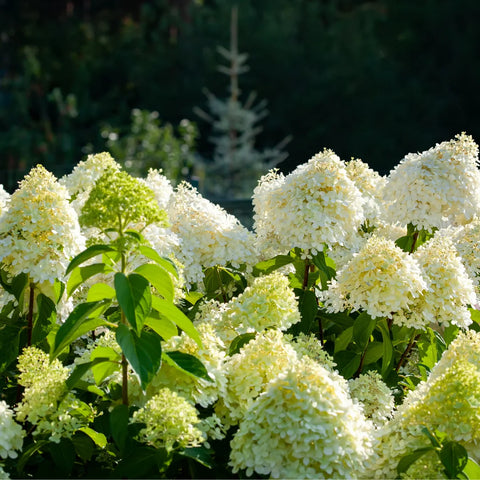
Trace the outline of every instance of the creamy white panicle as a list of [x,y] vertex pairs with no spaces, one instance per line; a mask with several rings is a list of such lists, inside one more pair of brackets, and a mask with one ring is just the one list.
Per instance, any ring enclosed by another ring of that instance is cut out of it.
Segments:
[[10,199],[10,194],[4,189],[3,185],[0,184],[0,215],[1,215],[7,210],[9,201]]
[[388,317],[392,314],[406,309],[427,287],[422,271],[417,261],[411,255],[401,250],[392,240],[372,235],[358,253],[353,255],[352,259],[341,269],[337,273],[336,279],[331,281],[328,290],[322,293],[327,311],[332,312],[337,312],[350,309],[366,311],[372,318],[383,317]]
[[146,179],[141,179],[154,193],[156,199],[161,209],[166,209],[171,197],[174,193],[174,189],[170,181],[167,177],[163,175],[161,169],[149,169]]
[[[397,478],[396,468],[399,461],[404,455],[412,453],[416,449],[431,446],[430,440],[421,430],[425,426],[432,432],[438,430],[447,435],[446,441],[458,441],[466,448],[470,457],[480,462],[480,333],[472,331],[460,333],[444,353],[441,359],[433,368],[427,381],[419,384],[415,390],[410,390],[403,403],[397,410],[393,417],[379,432],[375,447],[375,452],[370,461],[370,471],[366,478]],[[406,478],[440,478],[444,468],[435,454],[423,456],[408,469]]]
[[286,177],[273,174],[262,177],[253,195],[255,228],[259,244],[269,248],[269,243],[274,239],[276,249],[285,253],[295,246],[314,253],[323,250],[324,244],[331,246],[338,244],[343,245],[350,243],[365,219],[363,208],[365,201],[360,191],[349,177],[345,165],[333,151],[325,149],[322,153],[317,154],[306,163],[300,165]]
[[268,475],[272,478],[358,478],[362,472],[364,463],[371,453],[373,425],[363,415],[361,406],[351,400],[346,381],[339,375],[329,371],[309,358],[303,358],[273,378],[263,393],[248,408],[231,443],[230,463],[234,473],[244,468],[248,477],[254,473]]
[[428,150],[418,154],[408,154],[389,174],[387,184],[384,189],[385,214],[387,222],[405,225],[411,223],[419,229],[428,229],[465,224],[480,213],[480,172],[478,168],[478,146],[471,137],[463,133],[458,135],[452,140],[438,144]]
[[77,214],[70,204],[67,190],[57,182],[56,178],[42,166],[38,165],[21,181],[19,187],[12,195],[6,213],[0,217],[0,260],[11,275],[15,276],[21,273],[28,273],[32,282],[37,283],[48,281],[53,283],[55,279],[62,279],[70,260],[85,248],[85,239],[81,233]]
[[416,328],[423,329],[428,326],[442,326],[446,327],[452,324],[464,328],[468,327],[472,322],[468,307],[477,304],[477,298],[474,284],[467,272],[450,238],[443,235],[435,235],[432,239],[418,248],[413,255],[420,266],[428,283],[428,287],[403,313],[399,313],[395,318],[396,323]]
[[239,222],[237,218],[229,214],[219,206],[206,199],[193,187],[185,182],[181,182],[166,208],[172,231],[180,238],[181,244],[176,255],[185,268],[184,272],[186,284],[192,284],[203,280],[203,268],[230,263],[237,268],[244,263],[252,265],[256,263],[256,251],[254,245],[254,235]]
[[18,451],[22,449],[25,433],[22,428],[14,419],[14,411],[10,408],[6,402],[2,400],[0,403],[0,458],[4,459],[9,458],[18,458]]
[[353,159],[346,163],[346,169],[348,176],[354,183],[356,187],[360,190],[365,202],[363,206],[366,221],[371,225],[376,225],[379,221],[383,207],[383,189],[387,183],[387,179],[371,168],[360,159]]
[[79,216],[82,209],[89,196],[90,191],[94,186],[97,180],[108,170],[119,171],[121,167],[111,156],[108,152],[103,152],[96,154],[90,154],[85,161],[81,161],[76,165],[71,173],[61,178],[58,182],[66,187],[71,197],[71,203]]

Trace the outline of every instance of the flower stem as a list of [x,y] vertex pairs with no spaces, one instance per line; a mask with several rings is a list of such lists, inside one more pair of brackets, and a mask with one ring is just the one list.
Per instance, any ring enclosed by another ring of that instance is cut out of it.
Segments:
[[308,286],[308,282],[310,269],[310,263],[308,258],[306,259],[305,260],[305,266],[303,283],[302,287],[304,291],[305,290],[306,290]]
[[397,373],[398,373],[400,369],[405,362],[412,349],[413,348],[420,337],[420,334],[415,334],[415,332],[410,340],[410,341],[402,355],[395,369]]
[[224,303],[227,303],[228,302],[228,298],[222,281],[218,267],[219,266],[215,266],[214,268],[217,276],[221,291],[222,296]]
[[29,288],[30,286],[29,295],[29,307],[27,315],[27,346],[32,346],[33,321],[34,299],[34,284],[30,282]]

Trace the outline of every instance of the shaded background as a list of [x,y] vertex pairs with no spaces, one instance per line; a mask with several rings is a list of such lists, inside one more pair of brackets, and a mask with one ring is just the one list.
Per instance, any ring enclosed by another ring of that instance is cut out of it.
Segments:
[[206,159],[213,149],[208,140],[209,126],[194,114],[194,106],[205,107],[204,87],[220,96],[228,95],[226,79],[216,69],[221,60],[216,50],[217,45],[228,46],[231,5],[239,5],[239,50],[249,54],[250,71],[239,78],[242,92],[257,91],[259,98],[267,99],[269,115],[261,121],[263,130],[256,139],[259,149],[274,144],[289,134],[294,137],[285,149],[290,156],[278,166],[286,173],[325,147],[333,149],[342,159],[360,158],[385,175],[409,152],[422,151],[463,131],[480,141],[479,88],[480,4],[477,0],[236,0],[158,0],[138,1],[116,0],[0,0],[0,182],[11,192],[31,166],[41,163],[58,176],[68,173],[87,153],[107,150],[106,125],[120,132],[130,128],[132,108],[158,112],[159,121],[178,125],[183,118],[196,122],[199,132],[194,151]]

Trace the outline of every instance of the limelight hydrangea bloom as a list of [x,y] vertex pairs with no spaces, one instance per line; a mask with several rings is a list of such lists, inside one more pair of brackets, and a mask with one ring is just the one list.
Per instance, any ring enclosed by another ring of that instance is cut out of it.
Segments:
[[169,204],[167,211],[171,224],[171,229],[181,240],[181,245],[176,255],[185,268],[185,279],[188,284],[199,282],[203,279],[203,267],[211,267],[230,263],[237,268],[244,263],[251,265],[256,263],[256,253],[254,245],[254,235],[250,232],[232,215],[228,214],[225,210],[209,201],[200,195],[197,190],[186,182],[182,182],[178,187]]
[[205,441],[201,431],[196,426],[200,423],[197,410],[186,400],[178,394],[167,388],[163,388],[140,409],[133,414],[133,419],[138,422],[147,424],[145,428],[141,429],[138,435],[139,440],[156,448],[164,448],[168,451],[198,446]]
[[480,173],[478,169],[478,147],[471,136],[462,133],[453,140],[441,143],[419,154],[409,154],[390,172],[384,194],[386,217],[388,222],[404,225],[411,223],[419,229],[441,228],[453,224],[464,224],[480,213]]
[[299,358],[306,356],[310,358],[321,365],[325,368],[331,371],[335,371],[336,364],[331,356],[324,349],[321,342],[312,334],[307,335],[303,333],[301,333],[294,338],[290,335],[285,335],[285,338],[290,341]]
[[366,311],[372,318],[389,316],[406,308],[428,287],[419,265],[413,257],[396,246],[393,241],[373,235],[367,241],[363,247],[351,260],[345,267],[338,271],[336,279],[332,280],[328,290],[323,293],[326,309],[330,312],[338,312],[349,308]]
[[[85,407],[89,408],[87,404],[82,403],[71,393],[67,393],[67,388],[65,382],[69,375],[69,370],[56,359],[50,362],[48,354],[35,347],[26,347],[18,358],[18,368],[20,372],[18,379],[19,384],[25,387],[22,401],[16,408],[17,419],[22,422],[27,421],[36,426],[34,435],[40,435],[46,433],[50,434],[49,439],[58,443],[62,437],[70,438],[77,430],[92,421],[95,413],[92,409],[89,415],[85,417]],[[77,414],[78,409],[82,410],[81,415]]]
[[0,183],[0,215],[1,215],[7,210],[9,201],[10,201],[10,195],[9,193],[5,191],[4,187]]
[[[441,359],[433,368],[427,381],[419,384],[415,390],[409,391],[404,402],[397,410],[392,420],[381,429],[375,447],[375,454],[371,459],[370,478],[397,478],[396,469],[399,459],[416,449],[429,446],[431,442],[421,430],[422,426],[426,426],[431,431],[439,430],[447,435],[447,440],[460,442],[467,450],[470,457],[480,462],[480,333],[472,331],[461,332],[444,353]],[[421,457],[407,473],[409,478],[439,478],[438,471],[443,469],[438,458],[433,457]]]
[[270,240],[273,232],[280,241],[279,249],[285,253],[295,246],[314,253],[323,250],[325,244],[329,246],[350,243],[365,219],[363,208],[364,200],[359,190],[348,176],[345,165],[333,151],[325,149],[322,153],[317,154],[306,163],[298,166],[294,171],[284,178],[273,179],[267,176],[267,186],[260,185],[255,189],[253,197],[255,228],[260,244]]
[[55,279],[62,278],[70,260],[85,248],[85,240],[80,231],[77,214],[69,203],[67,190],[57,182],[55,177],[42,166],[38,165],[20,182],[19,187],[11,196],[9,207],[5,214],[0,217],[0,259],[11,275],[15,276],[23,272],[29,274],[32,282],[37,283],[48,281],[53,283]]
[[5,401],[0,401],[0,456],[2,459],[11,458],[17,458],[18,454],[17,451],[21,450],[23,445],[23,440],[25,433],[20,425],[13,419],[14,413],[10,408]]
[[348,176],[354,183],[360,191],[365,201],[363,206],[364,210],[365,218],[372,226],[378,223],[383,207],[383,189],[387,183],[387,179],[371,168],[360,159],[353,159],[346,163],[346,169]]
[[239,296],[232,299],[229,303],[228,314],[234,325],[238,325],[237,330],[239,334],[248,332],[252,328],[258,332],[270,327],[286,330],[301,319],[295,294],[291,288],[287,277],[277,272],[265,276],[255,278],[252,283]]
[[121,167],[111,156],[107,151],[101,153],[88,155],[87,159],[78,163],[70,174],[66,175],[58,181],[66,187],[71,197],[71,203],[79,216],[83,207],[89,196],[91,190],[99,178],[103,176],[108,171],[112,171],[116,172],[120,171]]
[[196,342],[184,333],[179,336],[172,337],[161,346],[165,352],[172,351],[178,351],[192,355],[199,359],[207,369],[211,381],[189,375],[180,371],[164,361],[158,374],[153,378],[146,391],[147,397],[152,397],[161,387],[167,387],[179,394],[191,403],[206,407],[213,404],[224,391],[226,383],[226,377],[223,368],[223,363],[225,356],[225,346],[219,337],[215,334],[213,326],[207,323],[196,324],[202,343],[202,348]]
[[378,372],[370,371],[361,375],[357,378],[348,381],[351,396],[362,404],[364,413],[366,417],[371,419],[377,427],[382,426],[392,415],[394,407],[394,398],[391,390],[384,382]]
[[173,187],[170,181],[167,177],[162,174],[162,170],[158,169],[149,169],[146,179],[141,179],[154,193],[156,199],[161,209],[167,210],[166,209],[170,200],[174,193]]
[[240,420],[256,398],[262,393],[270,380],[296,362],[298,358],[295,350],[279,330],[271,329],[263,332],[243,347],[225,362],[225,370],[228,381],[223,401],[228,411],[228,416],[226,420],[234,424]]
[[406,311],[404,315],[399,314],[396,318],[396,322],[417,328],[423,328],[429,324],[445,326],[452,324],[465,328],[472,323],[471,316],[467,306],[476,304],[477,299],[474,285],[465,268],[450,238],[436,235],[431,240],[419,247],[413,255],[422,269],[430,287],[422,293],[409,307],[409,311]]
[[360,406],[351,400],[346,382],[341,376],[331,372],[309,359],[304,359],[294,364],[284,372],[276,376],[268,385],[264,394],[259,396],[249,407],[231,443],[230,463],[234,473],[243,468],[250,477],[254,472],[274,478],[356,478],[362,470],[364,461],[371,455],[371,441],[372,426],[363,414]]

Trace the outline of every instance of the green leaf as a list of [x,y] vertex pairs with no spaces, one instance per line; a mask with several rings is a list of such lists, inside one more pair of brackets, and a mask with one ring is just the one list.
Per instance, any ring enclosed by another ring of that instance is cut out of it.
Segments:
[[168,454],[164,448],[155,448],[143,446],[139,447],[133,448],[128,452],[128,455],[121,460],[114,472],[115,478],[153,478],[153,475],[158,475],[159,470],[164,466],[167,466]]
[[360,365],[361,359],[360,355],[352,351],[346,350],[341,351],[334,355],[334,359],[338,367],[340,373],[344,378],[348,379],[352,377],[358,369]]
[[156,318],[152,316],[148,316],[145,320],[144,324],[153,330],[159,335],[161,336],[163,340],[167,340],[174,336],[178,335],[178,329],[176,325],[166,317]]
[[374,341],[369,343],[364,359],[364,365],[368,365],[377,362],[382,356],[384,351],[383,342],[378,342]]
[[370,339],[371,334],[375,328],[377,322],[376,319],[372,319],[366,312],[362,312],[355,320],[353,326],[353,339],[358,346],[363,350],[367,345]]
[[399,477],[403,474],[407,472],[410,467],[421,457],[425,454],[433,450],[433,447],[427,447],[421,448],[416,450],[412,453],[402,457],[398,463],[397,468],[397,473]]
[[38,310],[33,327],[32,334],[32,344],[38,344],[45,339],[56,323],[56,307],[54,302],[48,297],[40,293],[37,297],[37,304]]
[[38,440],[22,450],[22,454],[18,460],[16,464],[16,468],[18,473],[22,473],[28,461],[36,452],[40,450],[48,444],[51,443],[47,440]]
[[304,289],[295,291],[298,297],[299,310],[301,315],[301,321],[291,326],[289,330],[293,335],[297,335],[301,332],[307,334],[311,333],[312,326],[318,311],[318,304],[316,296],[314,292],[310,290],[302,290]]
[[176,265],[170,259],[160,256],[153,248],[143,245],[138,248],[138,249],[141,254],[150,259],[154,261],[167,271],[173,275],[178,279],[178,273]]
[[152,296],[152,308],[156,310],[160,315],[165,317],[169,320],[173,322],[200,346],[202,345],[200,337],[195,327],[189,318],[173,304],[156,296]]
[[71,440],[66,438],[61,438],[58,443],[52,443],[50,446],[49,451],[55,464],[57,471],[61,476],[68,477],[73,468],[75,459],[75,449],[73,444]]
[[24,324],[17,319],[13,318],[13,319],[8,318],[4,321],[0,321],[0,372],[2,372],[12,364],[17,358],[20,352],[20,343],[21,335],[24,330]]
[[273,258],[257,263],[253,268],[253,276],[267,275],[280,268],[293,262],[293,258],[288,255],[279,255]]
[[201,378],[210,382],[212,382],[212,379],[203,363],[199,359],[192,355],[178,351],[173,351],[171,352],[165,352],[163,357],[167,363],[194,377]]
[[140,381],[143,391],[158,371],[161,365],[162,354],[161,341],[161,337],[154,332],[143,331],[139,338],[134,331],[130,330],[127,326],[120,324],[117,329],[116,334],[116,338],[126,358],[137,375]]
[[92,367],[92,371],[96,385],[100,385],[106,377],[113,374],[116,371],[120,369],[120,363],[121,357],[113,348],[109,347],[97,346],[92,352],[90,357],[93,364]]
[[194,460],[200,464],[210,469],[214,467],[214,463],[212,458],[208,450],[203,447],[194,447],[190,448],[187,448],[179,452],[180,455]]
[[468,476],[469,479],[480,479],[480,465],[471,458],[469,458],[467,463],[464,469],[463,468],[463,473]]
[[381,373],[384,378],[386,377],[389,371],[392,366],[393,356],[394,351],[392,342],[390,336],[390,332],[386,321],[387,320],[383,319],[376,323],[381,332],[382,336],[383,343],[382,366]]
[[22,273],[14,277],[10,283],[4,278],[4,272],[3,270],[1,275],[0,273],[0,282],[3,288],[9,293],[15,296],[15,297],[19,303],[23,300],[25,290],[28,284],[29,278],[28,274]]
[[82,460],[86,462],[90,461],[93,455],[94,451],[94,444],[92,440],[86,435],[79,433],[81,432],[76,432],[72,438],[72,442],[74,446],[77,456],[81,458]]
[[97,274],[102,273],[107,273],[113,271],[111,267],[106,265],[102,263],[98,263],[82,267],[79,266],[73,269],[67,283],[67,295],[69,296],[83,283],[88,279]]
[[413,238],[411,235],[407,235],[396,239],[395,244],[405,252],[410,253],[412,249],[413,243]]
[[105,362],[110,359],[106,358],[96,358],[88,362],[82,363],[77,365],[65,382],[68,389],[70,390],[74,388],[78,385],[85,374],[93,367],[99,363]]
[[78,431],[82,432],[88,436],[95,444],[101,448],[105,448],[107,445],[107,440],[104,434],[100,432],[98,432],[93,429],[89,427],[81,427]]
[[57,305],[60,301],[66,288],[64,283],[57,279],[56,278],[53,285],[53,289],[55,294],[55,302]]
[[50,355],[51,360],[57,357],[63,349],[70,345],[70,343],[86,333],[106,323],[98,316],[110,305],[110,300],[104,300],[95,302],[88,302],[77,305],[65,321],[60,327],[55,336],[53,350]]
[[353,326],[351,326],[344,330],[335,340],[334,348],[334,352],[335,354],[341,351],[346,350],[348,346],[351,342],[353,337]]
[[127,276],[119,272],[114,276],[114,284],[118,302],[127,320],[134,330],[140,335],[144,321],[151,309],[152,303],[152,298],[149,281],[140,274],[133,273]]
[[128,435],[129,415],[129,410],[127,405],[120,404],[116,406],[110,413],[109,421],[110,429],[113,438],[117,446],[123,455]]
[[144,264],[135,269],[135,272],[146,278],[153,286],[156,290],[165,300],[173,302],[174,298],[174,286],[171,278],[167,271],[158,265],[154,264]]
[[322,285],[322,289],[325,290],[328,288],[328,281],[334,278],[336,274],[335,266],[335,262],[323,252],[319,252],[314,256],[312,258],[314,265],[318,268],[321,273],[320,277]]
[[464,446],[457,442],[449,441],[444,443],[438,455],[446,471],[448,478],[453,478],[457,477],[458,473],[462,472],[466,466],[468,461],[468,453]]
[[70,263],[66,271],[67,276],[72,270],[91,258],[106,252],[112,252],[117,250],[114,247],[106,245],[94,245],[89,247],[74,258]]
[[256,337],[257,333],[246,333],[238,336],[234,338],[230,345],[228,353],[228,356],[231,356],[239,352],[242,347],[247,344]]
[[115,289],[108,285],[104,283],[96,283],[91,286],[87,294],[87,302],[91,302],[98,301],[106,299],[114,299],[116,295]]

